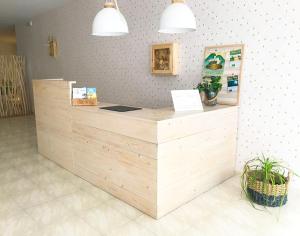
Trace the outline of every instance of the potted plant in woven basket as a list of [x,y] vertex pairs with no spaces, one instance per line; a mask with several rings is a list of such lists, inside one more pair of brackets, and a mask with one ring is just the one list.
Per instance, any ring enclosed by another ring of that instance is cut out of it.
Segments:
[[222,76],[207,76],[203,78],[202,82],[197,85],[197,88],[202,96],[201,96],[204,103],[209,106],[213,106],[217,104],[217,98],[218,94],[222,88],[221,77]]
[[251,204],[255,203],[259,205],[270,207],[280,207],[286,204],[288,199],[288,187],[292,171],[288,168],[284,166],[279,162],[270,158],[266,158],[263,154],[262,157],[258,157],[249,161],[245,164],[243,173],[241,177],[241,185],[243,190]]

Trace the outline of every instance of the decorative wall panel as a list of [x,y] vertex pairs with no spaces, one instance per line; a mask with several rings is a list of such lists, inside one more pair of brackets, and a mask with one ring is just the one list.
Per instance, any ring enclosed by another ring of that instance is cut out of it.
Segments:
[[[90,36],[93,19],[98,10],[102,8],[104,0],[75,0],[69,4],[33,19],[32,28],[21,25],[17,25],[18,52],[27,56],[29,79],[59,77],[79,81],[79,85],[97,86],[98,95],[102,101],[149,107],[171,106],[170,89],[191,89],[200,81],[205,46],[228,44],[245,44],[244,74],[241,87],[241,108],[239,129],[238,170],[244,161],[260,153],[272,154],[286,160],[300,172],[300,91],[300,66],[298,56],[300,52],[300,5],[298,0],[285,1],[281,0],[186,0],[197,17],[198,32],[179,35],[166,35],[158,33],[160,15],[171,0],[119,0],[120,7],[128,22],[130,35],[119,38],[100,38]],[[179,76],[163,77],[152,76],[150,70],[151,54],[151,44],[177,41],[179,45]],[[55,35],[60,43],[60,55],[56,60],[48,56],[46,45],[49,33]]]

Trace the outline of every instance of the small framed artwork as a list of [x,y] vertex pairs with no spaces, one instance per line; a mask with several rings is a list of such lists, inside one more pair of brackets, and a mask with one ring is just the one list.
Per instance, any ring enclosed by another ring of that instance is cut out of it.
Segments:
[[177,75],[178,73],[178,44],[174,43],[169,43],[171,44],[157,44],[152,46],[152,55],[151,66],[152,74],[157,75]]
[[57,39],[52,38],[54,37],[49,37],[48,43],[49,47],[49,56],[56,58],[58,55],[58,44],[56,40]]
[[97,99],[96,88],[88,88],[84,87],[82,88],[73,88],[72,93],[72,105],[75,106],[97,106]]
[[221,77],[222,88],[218,96],[218,103],[228,105],[239,105],[239,96],[240,88],[242,77],[242,72],[244,52],[244,44],[237,44],[235,45],[230,45],[218,46],[206,47],[205,50],[204,60],[203,67],[203,78],[216,77],[216,76]]

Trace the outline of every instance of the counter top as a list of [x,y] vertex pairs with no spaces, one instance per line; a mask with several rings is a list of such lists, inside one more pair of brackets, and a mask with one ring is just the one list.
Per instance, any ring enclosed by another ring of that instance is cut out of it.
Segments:
[[186,117],[191,116],[199,115],[207,112],[211,112],[223,109],[229,109],[231,108],[236,109],[236,106],[223,105],[209,106],[204,106],[204,112],[200,111],[193,111],[175,112],[173,108],[171,107],[156,109],[143,108],[140,110],[125,112],[118,112],[100,109],[102,107],[121,105],[119,104],[106,103],[102,103],[97,106],[73,106],[73,108],[89,112],[92,112],[102,114],[119,116],[128,118],[144,120],[145,121],[159,122],[167,120]]

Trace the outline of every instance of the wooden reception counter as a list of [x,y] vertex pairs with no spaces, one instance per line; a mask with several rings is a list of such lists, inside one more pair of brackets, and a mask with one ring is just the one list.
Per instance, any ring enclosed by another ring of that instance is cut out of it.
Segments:
[[[70,99],[71,95],[72,82],[61,80],[33,80],[38,147],[40,153],[70,171],[156,219],[161,217],[216,185],[222,182],[234,174],[236,149],[238,106],[220,106],[205,108],[205,112],[184,112],[176,113],[171,109],[145,109],[122,113],[112,111],[102,110],[97,107],[72,107]],[[112,104],[102,104],[99,106],[106,106]]]

